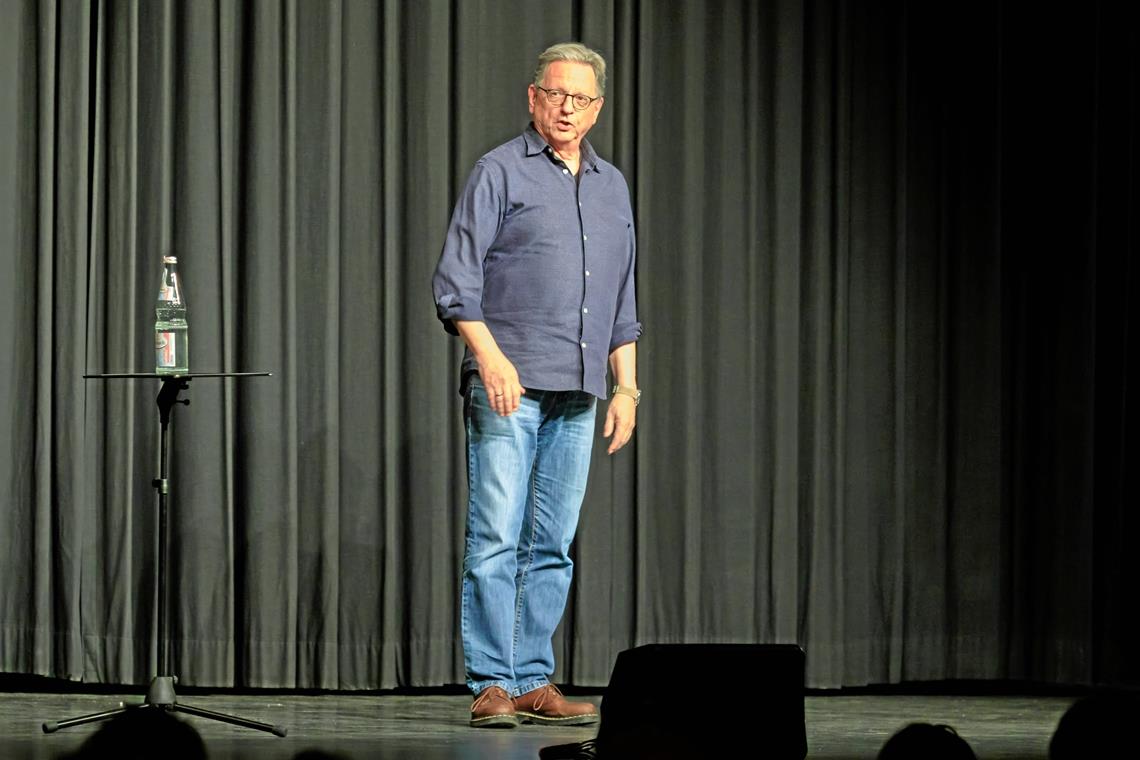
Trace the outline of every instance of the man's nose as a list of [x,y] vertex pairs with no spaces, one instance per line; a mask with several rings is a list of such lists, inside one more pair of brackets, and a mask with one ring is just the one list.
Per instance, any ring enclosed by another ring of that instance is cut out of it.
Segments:
[[565,114],[570,114],[574,113],[573,99],[569,96],[566,96],[562,104],[561,111]]

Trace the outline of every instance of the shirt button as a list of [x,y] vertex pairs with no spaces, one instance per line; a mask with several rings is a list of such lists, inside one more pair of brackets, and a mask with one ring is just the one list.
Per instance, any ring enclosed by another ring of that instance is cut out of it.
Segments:
[[581,346],[582,348],[586,348],[587,347],[587,343],[583,341],[582,343],[581,341]]
[[589,270],[586,270],[585,272],[585,276],[590,276],[590,274]]
[[587,307],[583,307],[582,311],[584,312],[582,313],[588,313],[588,309]]
[[569,170],[564,168],[563,171],[564,174],[569,174]]

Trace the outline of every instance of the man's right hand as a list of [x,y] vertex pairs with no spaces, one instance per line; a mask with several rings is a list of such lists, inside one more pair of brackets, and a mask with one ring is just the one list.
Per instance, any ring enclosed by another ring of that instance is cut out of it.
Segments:
[[525,389],[520,385],[517,370],[498,346],[484,322],[455,320],[453,324],[470,349],[476,360],[480,377],[492,408],[499,416],[508,416],[517,410]]
[[514,366],[501,351],[496,351],[497,355],[489,358],[476,357],[482,382],[492,409],[501,416],[508,416],[519,409],[520,400],[526,390],[520,385],[517,372]]

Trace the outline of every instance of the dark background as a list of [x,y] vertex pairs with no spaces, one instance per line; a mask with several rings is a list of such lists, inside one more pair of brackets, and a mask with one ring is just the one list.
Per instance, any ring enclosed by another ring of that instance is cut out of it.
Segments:
[[1137,519],[1130,467],[1137,462],[1136,226],[1138,159],[1136,3],[508,1],[0,2],[0,430],[0,670],[108,683],[142,682],[154,673],[155,381],[85,382],[83,372],[149,370],[161,255],[177,254],[188,297],[193,370],[272,370],[272,379],[193,382],[190,407],[175,411],[172,520],[173,666],[185,685],[363,689],[461,683],[457,606],[465,496],[459,397],[454,393],[459,347],[436,323],[428,285],[453,202],[474,160],[526,126],[526,89],[538,53],[552,42],[578,38],[601,51],[612,66],[604,109],[590,141],[629,178],[639,231],[640,381],[645,391],[634,445],[611,459],[598,446],[576,550],[576,581],[557,645],[561,683],[605,685],[617,652],[647,642],[797,642],[806,649],[810,687],[953,679],[1010,679],[1083,684],[1140,682],[1136,646]]

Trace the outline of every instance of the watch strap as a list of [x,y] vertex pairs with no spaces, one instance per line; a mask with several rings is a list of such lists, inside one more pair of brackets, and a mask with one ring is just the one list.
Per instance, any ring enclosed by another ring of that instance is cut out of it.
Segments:
[[626,395],[632,398],[635,402],[635,406],[639,404],[641,393],[640,389],[615,384],[612,389],[612,393]]

